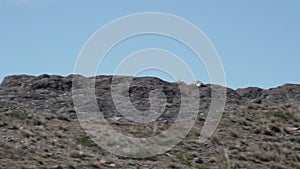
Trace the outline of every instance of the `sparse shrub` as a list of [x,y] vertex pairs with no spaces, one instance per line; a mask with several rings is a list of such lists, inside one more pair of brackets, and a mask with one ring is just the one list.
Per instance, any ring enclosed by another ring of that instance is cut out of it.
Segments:
[[261,161],[267,162],[272,161],[276,161],[276,162],[280,161],[280,158],[276,153],[272,152],[256,152],[256,154],[255,152],[253,156],[256,160],[257,159]]
[[276,125],[270,125],[268,126],[270,130],[277,133],[281,132],[281,129]]
[[296,151],[300,151],[300,145],[296,145],[295,147],[294,145],[294,150]]
[[18,111],[13,111],[8,114],[8,115],[13,118],[15,118],[20,120],[24,120],[28,118],[27,113]]
[[93,147],[97,146],[91,139],[89,136],[85,135],[86,136],[83,136],[79,138],[76,139],[76,144],[79,144],[85,146]]
[[289,139],[291,142],[298,143],[300,144],[300,136],[296,136],[298,137],[293,137]]
[[287,112],[275,111],[274,111],[275,112],[270,112],[270,116],[273,117],[278,118],[276,119],[283,120],[287,121],[294,118],[293,117],[290,113]]

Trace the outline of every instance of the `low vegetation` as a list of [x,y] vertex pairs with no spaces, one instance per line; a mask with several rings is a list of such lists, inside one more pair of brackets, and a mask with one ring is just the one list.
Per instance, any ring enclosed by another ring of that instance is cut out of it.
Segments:
[[[259,110],[247,109],[236,111],[226,111],[217,130],[211,138],[206,142],[200,144],[197,140],[199,136],[201,127],[204,121],[198,121],[184,140],[170,150],[160,155],[143,159],[134,159],[118,157],[97,146],[85,133],[77,120],[68,120],[67,114],[53,115],[55,114],[22,112],[8,109],[0,111],[0,133],[2,137],[0,141],[0,168],[11,168],[11,166],[17,166],[13,168],[53,168],[57,167],[70,168],[193,168],[197,169],[222,168],[274,168],[278,169],[289,168],[300,168],[300,125],[296,118],[300,111],[296,109],[292,112],[285,110],[273,108],[275,109],[263,109]],[[137,137],[147,137],[153,135],[148,128],[142,130],[136,126],[112,122],[112,126],[125,134]],[[167,128],[158,128],[159,132]]]

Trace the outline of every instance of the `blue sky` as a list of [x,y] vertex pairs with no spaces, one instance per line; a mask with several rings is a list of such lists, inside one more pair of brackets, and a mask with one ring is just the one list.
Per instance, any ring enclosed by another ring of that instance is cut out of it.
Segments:
[[[45,73],[52,74],[68,75],[73,73],[75,63],[81,49],[90,36],[100,28],[111,21],[123,16],[140,12],[159,12],[172,14],[183,18],[194,24],[206,34],[217,50],[224,67],[228,86],[232,88],[255,86],[266,88],[274,87],[286,83],[300,83],[299,72],[300,54],[299,50],[300,44],[300,1],[296,0],[281,1],[265,0],[249,0],[245,1],[235,0],[221,1],[211,0],[203,1],[199,0],[189,1],[160,0],[144,1],[139,0],[121,1],[112,0],[106,1],[92,0],[88,1],[54,0],[1,0],[0,5],[0,82],[6,75],[21,74],[30,74],[37,75]],[[189,65],[193,71],[197,72],[196,78],[209,84],[209,79],[203,67],[193,65],[193,61],[188,59],[189,52],[182,48],[177,48],[178,44],[167,39],[160,38],[153,36],[146,36],[129,39],[126,45],[109,54],[107,63],[98,70],[100,74],[113,74],[113,65],[117,65],[122,57],[126,57],[130,52],[147,47],[160,47],[179,54]],[[148,71],[141,74],[157,76],[168,79],[166,75],[161,73]]]

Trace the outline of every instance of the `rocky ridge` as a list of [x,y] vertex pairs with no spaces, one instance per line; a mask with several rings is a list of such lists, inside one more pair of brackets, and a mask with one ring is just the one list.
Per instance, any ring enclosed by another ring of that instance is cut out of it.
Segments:
[[[10,106],[16,109],[23,109],[36,112],[46,112],[55,113],[61,109],[73,108],[72,97],[72,83],[73,75],[65,77],[55,75],[49,76],[51,75],[30,76],[26,75],[7,76],[0,86],[0,105]],[[251,87],[234,90],[226,87],[226,108],[230,109],[235,106],[250,106],[254,104],[266,106],[275,106],[287,104],[298,104],[300,100],[300,84],[286,84],[277,88],[263,89],[255,87]],[[148,99],[150,90],[154,90],[158,86],[163,86],[163,91],[166,95],[169,103],[173,99],[179,99],[180,95],[180,91],[177,84],[164,81],[157,78],[149,77],[145,77],[141,78],[134,78],[128,93],[132,94],[131,101],[139,107],[137,100]],[[115,110],[111,107],[108,108],[104,106],[112,105],[110,93],[110,88],[112,76],[97,76],[95,82],[96,94],[98,101],[99,107],[107,111],[111,111],[106,114],[113,114]],[[199,88],[200,99],[201,103],[200,107],[203,108],[199,111],[206,111],[211,97],[211,84],[202,84]],[[140,104],[142,109],[150,105]],[[85,78],[88,80],[93,78]]]

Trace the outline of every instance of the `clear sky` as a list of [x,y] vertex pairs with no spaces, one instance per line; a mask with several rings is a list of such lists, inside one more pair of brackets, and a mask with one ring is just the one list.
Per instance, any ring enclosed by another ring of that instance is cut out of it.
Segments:
[[[223,64],[228,86],[232,88],[255,86],[266,88],[274,87],[286,83],[300,83],[299,75],[300,71],[300,0],[294,0],[262,0],[247,0],[243,1],[237,0],[220,1],[212,0],[203,1],[199,0],[188,1],[176,0],[153,0],[149,1],[133,0],[116,0],[102,1],[98,0],[82,1],[66,0],[62,1],[56,0],[0,0],[0,82],[6,75],[21,74],[30,74],[37,75],[45,73],[52,74],[68,75],[73,73],[75,63],[81,49],[90,36],[101,27],[113,20],[126,15],[141,12],[159,12],[173,14],[188,20],[204,32],[216,48]],[[185,61],[189,62],[188,53],[185,49],[178,50],[176,42],[161,38],[157,41],[157,37],[151,35],[128,40],[126,45],[110,53],[106,64],[100,68],[99,72],[105,74],[113,74],[112,65],[117,65],[120,60],[136,50],[148,47],[158,47],[169,50],[181,56]],[[209,83],[209,79],[202,66],[196,67],[191,60],[189,65],[193,71],[201,71],[196,75],[199,80]],[[168,79],[162,74],[149,71],[142,74],[157,76]]]

